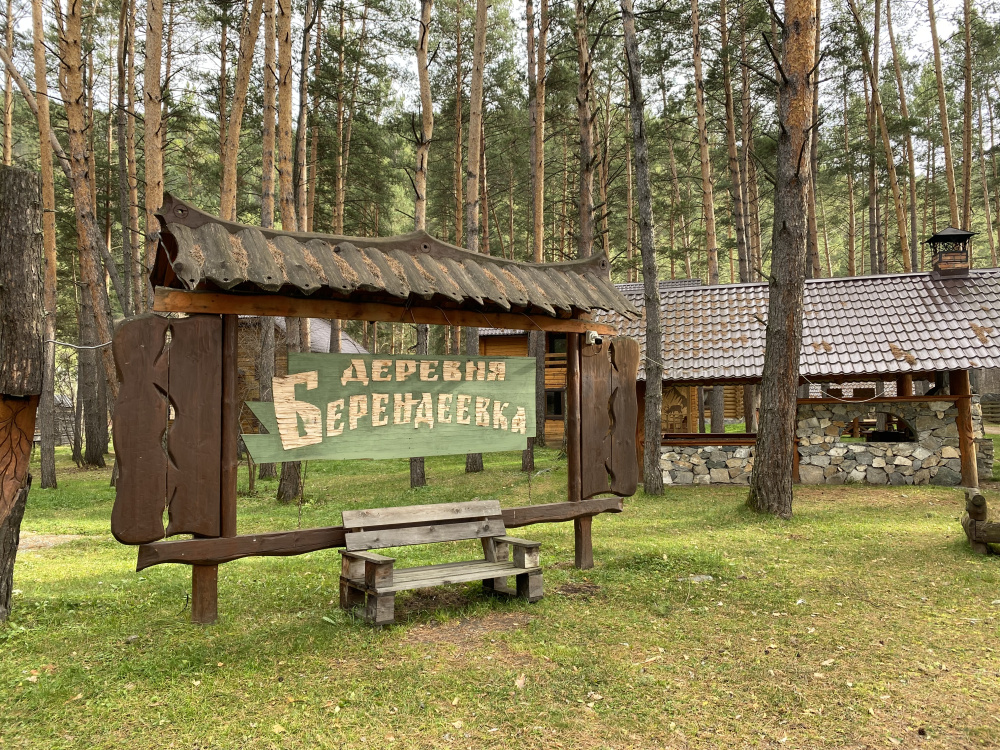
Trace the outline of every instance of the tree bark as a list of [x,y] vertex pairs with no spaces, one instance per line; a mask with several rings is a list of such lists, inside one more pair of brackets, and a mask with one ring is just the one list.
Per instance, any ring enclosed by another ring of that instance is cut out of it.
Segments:
[[591,98],[591,87],[592,67],[589,42],[587,6],[586,0],[575,0],[575,21],[574,30],[576,39],[578,72],[578,81],[576,97],[580,144],[579,151],[580,164],[578,198],[578,213],[577,258],[589,257],[593,251],[594,224],[593,177],[595,159],[594,152]]
[[972,52],[971,31],[972,21],[971,0],[963,0],[963,19],[964,51],[963,70],[964,76],[963,117],[963,191],[962,222],[961,229],[971,229],[972,179],[972,105]]
[[[532,51],[529,43],[529,69],[534,71],[534,86],[532,90],[533,113],[531,118],[532,128],[531,134],[533,146],[531,153],[532,195],[533,243],[532,254],[534,262],[541,263],[544,259],[544,238],[545,128],[547,41],[549,21],[548,0],[540,0],[540,17],[537,47],[534,51],[535,55],[534,64],[530,60]],[[544,445],[544,438],[540,441],[536,436],[535,443]]]
[[43,283],[41,276],[43,254],[42,213],[39,178],[33,173],[5,166],[0,169],[0,288],[3,292],[0,296],[0,624],[10,613],[13,584],[13,571],[21,522],[31,481],[29,469],[38,397],[43,388],[44,374],[43,332],[44,328]]
[[[41,0],[33,0],[32,7],[33,35],[33,50],[39,138],[40,183],[42,207],[41,222],[45,268],[44,275],[44,376],[39,408],[41,416],[41,488],[57,488],[57,481],[55,467],[55,445],[57,438],[54,399],[55,371],[55,342],[57,315],[57,274],[53,154],[50,138],[50,120]],[[12,95],[10,73],[5,95]],[[8,39],[12,34],[12,25],[8,23]]]
[[748,283],[749,277],[748,250],[743,181],[740,166],[736,135],[735,110],[732,93],[729,46],[729,36],[726,0],[720,0],[720,22],[722,50],[723,84],[725,95],[726,127],[730,178],[730,190],[733,207],[733,221],[735,230],[739,267],[739,278],[741,283]]
[[[161,67],[163,32],[163,0],[147,0],[146,17],[143,117],[144,128],[145,180],[145,228],[146,232],[145,271],[152,269],[155,258],[159,228],[155,213],[163,203],[163,144],[161,124],[162,106],[161,77]],[[152,305],[152,289],[146,281],[144,285],[148,310]]]
[[[93,173],[91,160],[92,149],[87,137],[88,128],[84,90],[82,44],[82,6],[78,3],[69,3],[68,13],[63,15],[60,6],[56,6],[59,35],[60,86],[66,116],[69,150],[69,179],[73,195],[77,233],[80,243],[81,282],[92,306],[96,337],[103,343],[111,341],[112,331],[106,287],[101,269],[101,257],[108,252],[97,221],[91,177]],[[114,401],[117,395],[117,377],[110,346],[98,349],[110,400]],[[113,259],[108,258],[104,269],[110,277],[120,299],[123,295]]]
[[815,33],[816,21],[814,0],[786,0],[784,11],[784,31],[779,78],[780,100],[771,271],[765,354],[761,386],[761,416],[747,505],[752,509],[786,518],[791,517],[793,456],[795,450],[796,414],[802,327],[809,185],[811,178],[811,161],[800,157],[809,150],[813,124],[813,82],[810,75],[815,63]]
[[635,19],[632,0],[621,0],[633,144],[635,148],[636,190],[638,196],[640,248],[643,265],[647,352],[646,359],[643,363],[646,375],[644,434],[643,481],[645,494],[656,495],[663,493],[663,482],[660,461],[662,394],[662,358],[659,286],[654,230],[649,160],[644,108],[645,102],[642,87],[642,63],[636,38]]
[[[480,173],[482,129],[483,82],[488,2],[484,0],[477,0],[472,73],[470,85],[469,116],[469,132],[467,158],[465,194],[465,232],[466,248],[471,252],[480,252]],[[467,356],[479,356],[478,328],[465,328],[465,346]],[[466,454],[466,472],[473,473],[483,471],[482,453]]]
[[232,221],[236,221],[236,203],[239,148],[243,116],[249,85],[250,73],[253,65],[256,43],[261,21],[262,0],[252,0],[252,4],[244,16],[241,27],[237,71],[228,118],[222,113],[225,125],[221,156],[222,170],[220,197],[220,218]]
[[909,171],[909,200],[910,230],[909,237],[910,267],[914,271],[919,270],[918,248],[919,242],[917,230],[917,194],[916,187],[917,181],[913,143],[912,128],[909,123],[909,113],[899,57],[892,24],[891,5],[891,0],[886,0],[886,19],[895,76],[900,103],[900,113],[903,120],[906,124],[905,145]]
[[274,183],[276,120],[275,91],[277,79],[276,60],[275,0],[265,0],[263,7],[263,18],[265,31],[264,40],[263,108],[262,167],[261,190],[261,228],[272,228],[274,221]]
[[277,0],[278,83],[278,121],[277,128],[278,156],[277,160],[278,174],[279,209],[282,228],[286,231],[293,231],[297,229],[294,182],[293,177],[292,88],[291,0]]
[[[864,64],[872,87],[872,106],[878,123],[885,155],[891,190],[893,198],[900,244],[900,250],[904,272],[911,272],[910,254],[907,239],[906,221],[903,200],[896,172],[892,146],[878,85],[877,70],[869,53],[867,41],[861,45]],[[847,0],[856,23],[860,38],[864,39],[864,30],[855,0]]]
[[420,15],[416,51],[420,97],[420,128],[416,145],[416,165],[413,184],[415,195],[414,210],[415,230],[426,230],[427,180],[430,145],[433,135],[434,120],[430,81],[428,56],[430,27],[433,0],[420,0]]
[[[300,60],[299,97],[299,106],[295,138],[295,148],[293,170],[293,177],[295,196],[295,207],[298,231],[307,231],[308,213],[308,198],[306,190],[308,183],[307,142],[309,111],[309,56],[311,31],[317,17],[317,6],[314,0],[306,0],[304,15]],[[308,338],[310,333],[307,325],[302,325],[303,351],[310,351]]]
[[846,163],[846,174],[848,209],[848,234],[847,238],[848,260],[848,276],[857,276],[856,261],[856,213],[854,195],[854,164],[850,141],[848,120],[847,74],[845,70],[845,76],[843,92],[843,123]]
[[[9,167],[12,163],[13,107],[13,79],[9,70],[4,75],[3,131],[3,164]],[[13,50],[14,41],[13,4],[12,0],[6,0],[6,14],[5,33],[6,49]]]
[[[417,47],[416,51],[419,81],[421,110],[420,131],[417,143],[417,161],[414,180],[415,200],[414,216],[416,230],[426,230],[427,176],[429,155],[434,123],[429,72],[428,53],[430,29],[433,0],[421,0]],[[423,457],[410,457],[410,482],[411,488],[426,486],[425,462]],[[416,336],[416,354],[425,356],[428,352],[429,326],[425,324],[417,325]]]
[[950,130],[949,126],[943,69],[939,39],[937,34],[935,13],[933,0],[928,0],[929,23],[932,41],[939,113],[940,120],[935,127],[940,127],[942,136],[945,161],[945,169],[949,202],[949,210],[950,222],[953,227],[962,229],[967,227],[961,226],[957,198],[957,191],[952,154]]

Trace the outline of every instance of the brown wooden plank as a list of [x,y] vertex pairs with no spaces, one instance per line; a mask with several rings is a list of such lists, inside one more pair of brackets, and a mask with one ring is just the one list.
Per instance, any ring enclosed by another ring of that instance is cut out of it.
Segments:
[[443,503],[387,508],[379,508],[359,510],[347,510],[342,513],[344,527],[351,529],[363,528],[370,530],[387,526],[398,526],[406,524],[419,525],[441,521],[452,521],[471,518],[500,517],[501,513],[500,503],[496,499],[487,501],[473,501],[462,503]]
[[638,342],[631,338],[618,337],[611,339],[611,368],[610,439],[611,447],[608,471],[610,478],[610,491],[621,496],[630,496],[635,493],[639,479],[639,468],[635,459],[638,410],[636,384],[640,353]]
[[606,340],[599,344],[582,345],[580,349],[579,385],[580,389],[580,449],[581,495],[584,499],[608,492],[610,485],[607,465],[611,458],[611,415],[610,411],[612,391],[610,341]]
[[557,318],[536,314],[485,312],[414,305],[410,307],[383,303],[330,300],[215,292],[193,292],[157,287],[154,302],[154,310],[161,312],[173,312],[321,318],[406,323],[420,323],[474,327],[492,327],[522,330],[538,330],[579,333],[591,330],[603,335],[613,335],[617,332],[613,326],[577,318]]
[[170,321],[172,337],[168,355],[168,391],[173,411],[173,418],[167,433],[168,464],[167,471],[167,506],[169,517],[166,535],[189,533],[210,537],[220,536],[220,465],[222,366],[222,322],[218,316],[193,316]]
[[[169,563],[200,564],[222,563],[253,556],[284,556],[301,554],[345,545],[345,528],[340,526],[291,531],[274,532],[228,538],[163,541],[140,545],[138,551],[137,572],[155,565]],[[516,528],[539,523],[554,523],[571,521],[582,516],[590,516],[606,512],[617,513],[623,511],[623,500],[617,497],[606,497],[574,502],[543,504],[503,509],[504,527]]]
[[581,417],[580,335],[572,333],[567,336],[566,428],[568,483],[568,501],[575,502],[582,500],[581,485],[580,421]]
[[474,522],[416,526],[349,533],[345,534],[345,546],[350,550],[361,550],[386,548],[440,542],[465,540],[505,534],[504,524],[500,518]]
[[237,510],[238,446],[240,429],[239,418],[242,405],[238,385],[239,334],[238,329],[238,315],[225,315],[222,320],[221,411],[220,418],[221,440],[220,515],[220,536],[231,537],[237,535]]
[[466,568],[449,568],[439,572],[428,572],[425,578],[402,580],[394,580],[391,584],[378,589],[379,593],[395,592],[457,583],[506,577],[504,574],[514,575],[541,569],[527,569],[515,568],[512,562],[506,563],[487,563]]
[[166,541],[140,545],[138,553],[136,572],[154,565],[167,563],[205,564],[223,563],[251,556],[283,556],[296,555],[329,548],[344,546],[344,529],[340,526],[287,531],[222,538]]
[[584,516],[588,516],[608,512],[616,513],[623,511],[623,500],[618,497],[606,497],[573,502],[566,502],[526,506],[504,509],[503,515],[506,528],[516,528],[539,523],[547,523],[569,521]]
[[171,320],[159,316],[147,315],[123,322],[115,333],[112,347],[120,386],[112,420],[114,445],[119,474],[116,485],[116,495],[111,517],[111,530],[117,541],[126,544],[140,544],[162,539],[165,533],[163,515],[166,504],[167,455],[163,448],[163,434],[167,426],[168,357],[165,348]]

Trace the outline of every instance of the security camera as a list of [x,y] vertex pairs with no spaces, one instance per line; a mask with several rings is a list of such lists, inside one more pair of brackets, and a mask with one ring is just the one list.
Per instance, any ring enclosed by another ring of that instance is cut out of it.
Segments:
[[603,337],[598,334],[594,331],[588,331],[585,333],[584,342],[587,345],[601,345],[603,342]]

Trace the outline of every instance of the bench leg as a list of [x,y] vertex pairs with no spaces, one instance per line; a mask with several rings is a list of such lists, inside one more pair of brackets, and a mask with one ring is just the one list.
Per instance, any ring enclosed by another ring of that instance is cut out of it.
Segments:
[[485,579],[482,581],[484,592],[490,595],[513,595],[517,592],[509,586],[507,578],[496,578],[494,579]]
[[365,604],[365,595],[364,591],[352,585],[348,579],[341,577],[340,582],[340,605],[342,609],[350,611]]
[[389,625],[394,623],[394,603],[395,593],[381,594],[366,593],[366,610],[365,617],[370,623],[378,626],[385,625]]
[[541,571],[537,571],[532,573],[517,574],[517,595],[525,599],[530,602],[535,602],[539,600],[543,597],[543,581]]

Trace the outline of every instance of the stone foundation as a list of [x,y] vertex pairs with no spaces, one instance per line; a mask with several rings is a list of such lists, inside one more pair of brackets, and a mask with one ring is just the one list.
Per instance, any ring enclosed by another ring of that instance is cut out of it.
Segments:
[[[833,484],[856,483],[901,485],[926,484],[954,486],[961,483],[961,466],[956,418],[958,409],[952,401],[886,402],[819,404],[799,404],[797,428],[800,482],[804,484]],[[661,467],[665,484],[747,484],[753,464],[754,447],[748,446],[675,447],[667,446],[662,449]],[[841,435],[849,430],[854,418],[869,418],[876,411],[897,416],[910,426],[915,438],[912,442],[882,443],[840,442]],[[978,470],[981,478],[988,479],[992,474],[994,448],[991,440],[983,437],[981,413],[978,397],[973,397],[973,427],[976,440]]]

